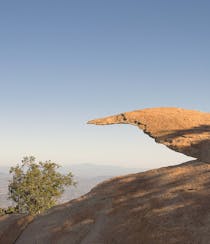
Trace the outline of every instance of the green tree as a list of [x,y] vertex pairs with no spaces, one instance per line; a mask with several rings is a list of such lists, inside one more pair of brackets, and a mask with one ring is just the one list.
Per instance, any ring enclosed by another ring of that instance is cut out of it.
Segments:
[[70,171],[68,174],[64,175],[57,171],[60,166],[57,164],[50,161],[35,163],[35,157],[31,156],[29,157],[23,157],[22,164],[10,168],[10,174],[12,174],[12,179],[9,183],[9,198],[13,200],[17,204],[15,208],[18,213],[26,213],[34,215],[38,214],[56,205],[58,199],[62,194],[66,186],[76,185],[75,184],[72,173]]

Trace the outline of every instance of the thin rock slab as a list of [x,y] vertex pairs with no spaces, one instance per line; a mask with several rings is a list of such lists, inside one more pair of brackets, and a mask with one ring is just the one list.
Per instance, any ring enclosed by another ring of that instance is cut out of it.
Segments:
[[173,150],[184,154],[188,156],[196,158],[204,162],[210,162],[210,113],[205,113],[197,111],[178,108],[151,108],[149,109],[138,110],[130,112],[126,112],[115,115],[89,121],[88,124],[102,125],[119,124],[129,124],[137,126],[141,129],[158,143],[164,144],[164,145]]

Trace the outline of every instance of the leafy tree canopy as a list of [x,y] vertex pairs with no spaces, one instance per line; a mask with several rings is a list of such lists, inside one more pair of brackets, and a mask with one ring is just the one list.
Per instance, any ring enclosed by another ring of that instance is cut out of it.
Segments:
[[68,174],[64,175],[57,171],[60,166],[57,164],[50,161],[35,163],[35,157],[31,156],[29,157],[24,157],[21,164],[10,168],[10,174],[12,174],[12,179],[9,184],[9,198],[13,200],[17,204],[15,208],[18,213],[26,213],[34,215],[38,214],[52,207],[56,204],[58,199],[62,194],[66,186],[76,185],[75,184],[72,173],[70,171]]

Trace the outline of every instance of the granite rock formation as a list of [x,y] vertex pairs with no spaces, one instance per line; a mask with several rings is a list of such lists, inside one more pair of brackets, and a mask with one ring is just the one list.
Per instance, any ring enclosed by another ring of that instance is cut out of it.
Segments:
[[0,243],[7,244],[13,243],[20,244],[32,244],[36,243],[43,244],[126,244],[189,244],[205,244],[209,243],[210,237],[210,164],[204,163],[197,161],[192,161],[181,165],[162,168],[111,179],[100,184],[93,189],[87,194],[80,198],[55,207],[50,210],[41,216],[36,217],[27,227],[23,226],[24,221],[19,220],[14,223],[14,216],[0,218]]
[[200,160],[204,162],[210,162],[210,113],[205,113],[197,111],[177,108],[150,108],[152,109],[135,110],[137,111],[127,112],[116,115],[94,120],[87,122],[90,124],[102,125],[119,124],[129,124],[137,126],[141,129],[158,143],[162,143],[171,149],[184,154],[195,158]]
[[31,244],[35,243],[44,244],[117,244],[182,244],[208,244],[210,239],[210,163],[210,141],[210,114],[175,108],[155,108],[123,113],[118,115],[92,121],[88,123],[103,125],[110,124],[129,124],[136,125],[159,143],[163,144],[174,150],[199,159],[182,164],[114,178],[98,185],[87,194],[79,198],[53,208],[41,215],[34,218],[29,216],[13,215],[0,217],[0,243],[7,244]]

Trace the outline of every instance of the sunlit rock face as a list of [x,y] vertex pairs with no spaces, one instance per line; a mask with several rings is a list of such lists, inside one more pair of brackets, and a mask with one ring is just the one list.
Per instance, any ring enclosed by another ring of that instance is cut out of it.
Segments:
[[151,109],[136,110],[136,111],[120,113],[120,114],[99,119],[92,120],[87,123],[92,124],[100,125],[121,124],[129,124],[137,126],[141,129],[158,143],[164,144],[168,147],[173,150],[198,159],[204,162],[210,162],[210,113],[205,113],[197,111],[178,108],[149,108]]

